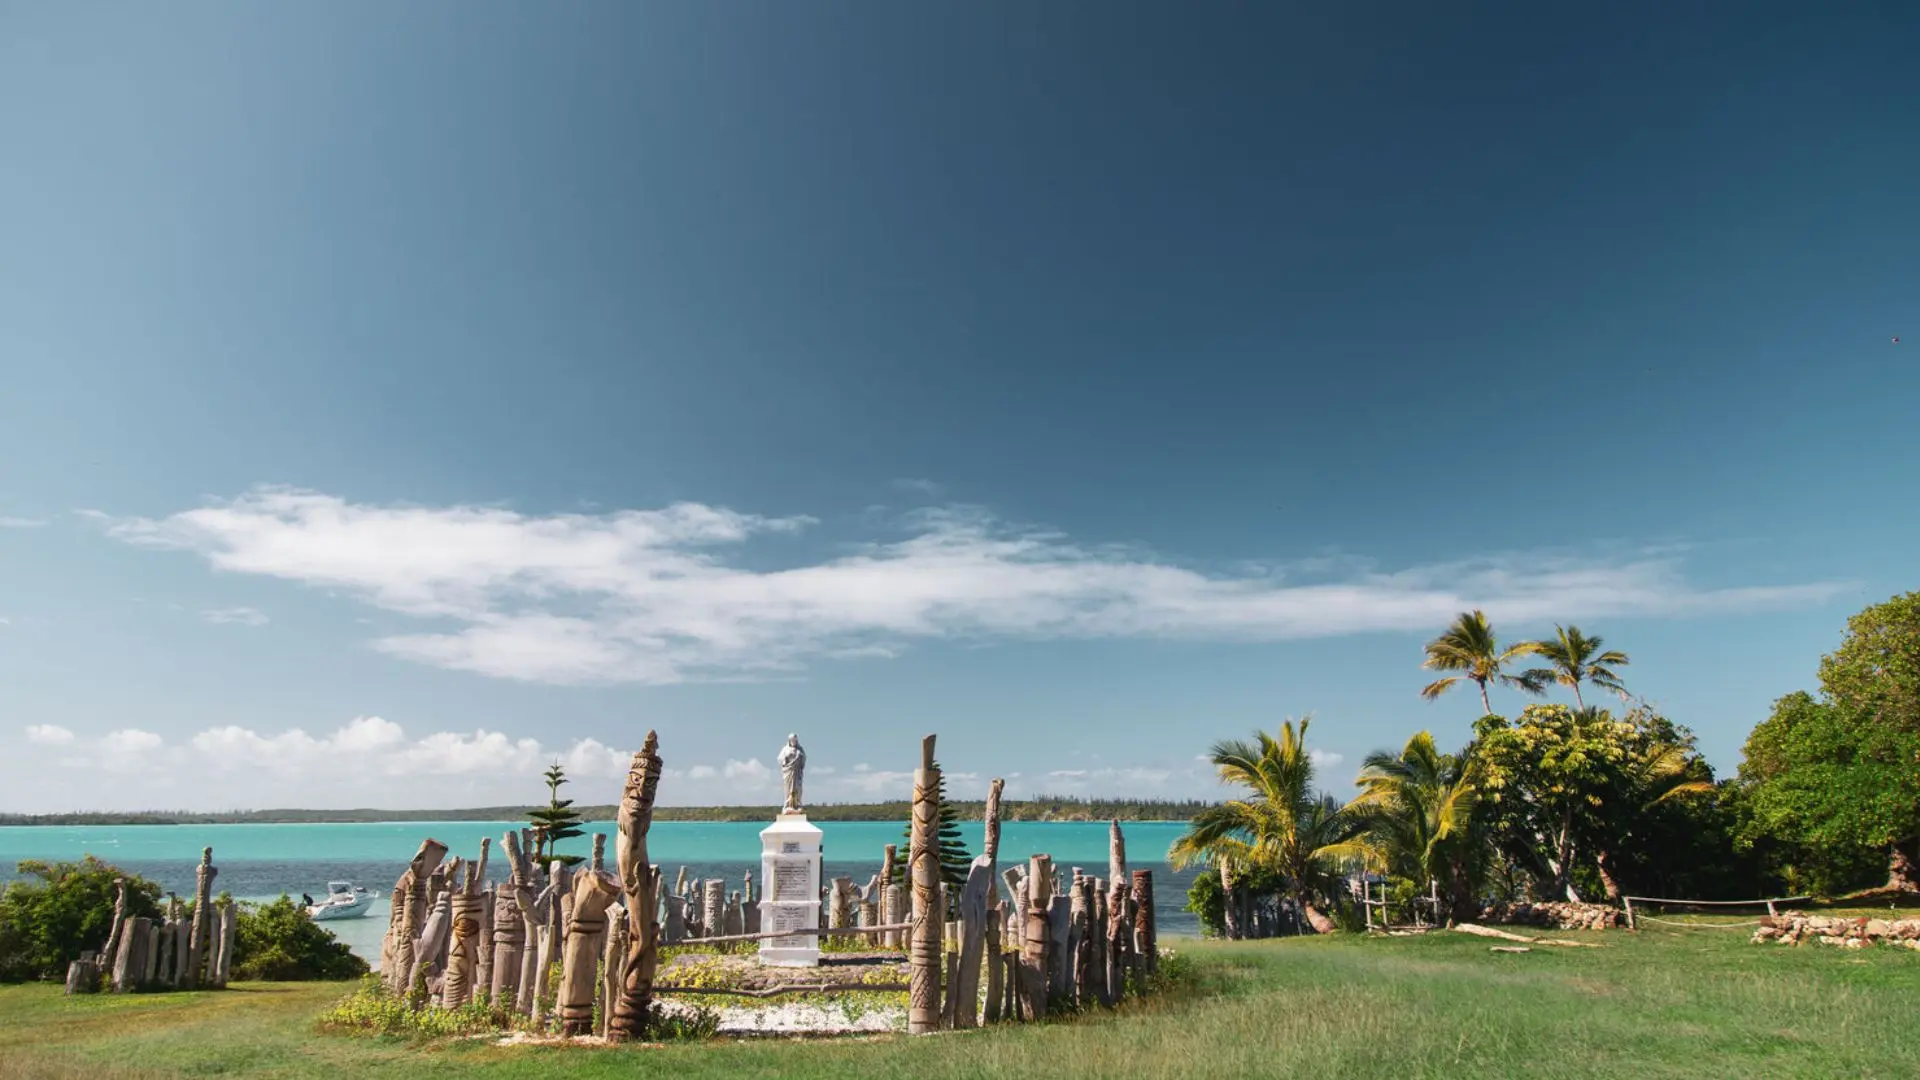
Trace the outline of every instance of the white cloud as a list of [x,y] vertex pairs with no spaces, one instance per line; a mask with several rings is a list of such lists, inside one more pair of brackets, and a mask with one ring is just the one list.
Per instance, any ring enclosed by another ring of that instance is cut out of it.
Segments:
[[46,520],[11,516],[0,516],[0,528],[14,528],[19,529],[43,527],[50,523]]
[[1344,755],[1339,753],[1316,749],[1309,749],[1308,756],[1313,765],[1319,768],[1324,768],[1337,765],[1344,761]]
[[744,781],[750,785],[762,783],[770,778],[771,770],[758,759],[754,758],[747,761],[728,760],[721,770],[721,775],[726,779],[732,781]]
[[25,738],[31,744],[45,746],[56,746],[69,744],[75,740],[74,733],[63,727],[52,725],[44,725],[36,724],[25,727]]
[[1165,638],[1269,641],[1436,628],[1472,606],[1510,624],[1608,616],[1688,616],[1821,601],[1846,587],[1833,583],[1705,588],[1688,583],[1677,555],[1665,550],[1588,557],[1517,554],[1383,571],[1347,556],[1209,574],[1125,547],[1080,545],[1055,532],[1014,527],[972,508],[928,510],[909,515],[904,539],[867,544],[835,557],[770,569],[748,568],[724,556],[751,539],[790,537],[815,523],[806,517],[769,518],[688,502],[658,510],[536,516],[496,508],[363,505],[305,490],[262,488],[231,500],[157,519],[106,519],[111,535],[133,544],[198,552],[218,570],[283,579],[350,596],[397,615],[453,622],[453,629],[379,637],[373,645],[391,655],[446,668],[547,684],[660,683],[789,675],[817,657],[890,656],[918,639]]
[[[267,733],[238,725],[214,726],[179,740],[136,728],[124,728],[92,739],[48,723],[26,726],[23,748],[0,748],[0,764],[19,770],[15,777],[0,767],[0,789],[32,802],[4,809],[98,808],[103,802],[122,809],[186,806],[207,809],[274,806],[374,806],[394,808],[440,805],[491,805],[545,799],[538,775],[556,760],[566,770],[576,802],[615,802],[633,753],[587,737],[559,747],[490,730],[432,732],[415,738],[395,721],[365,715],[326,733],[312,734],[298,727]],[[718,778],[722,771],[711,766],[665,771],[680,802],[713,802],[765,780],[770,770],[756,760],[728,763],[728,783],[709,786],[681,781]],[[99,770],[119,774],[110,790],[73,785],[65,770]]]
[[202,620],[211,624],[226,624],[252,626],[264,625],[270,621],[267,615],[253,608],[243,606],[230,608],[202,610],[199,614]]

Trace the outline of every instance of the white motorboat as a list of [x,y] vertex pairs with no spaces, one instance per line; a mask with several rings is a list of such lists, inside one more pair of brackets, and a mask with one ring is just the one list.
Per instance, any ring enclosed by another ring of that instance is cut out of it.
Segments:
[[311,919],[317,922],[362,917],[372,910],[375,896],[365,888],[353,885],[349,882],[336,881],[328,883],[326,898],[309,906],[306,910]]

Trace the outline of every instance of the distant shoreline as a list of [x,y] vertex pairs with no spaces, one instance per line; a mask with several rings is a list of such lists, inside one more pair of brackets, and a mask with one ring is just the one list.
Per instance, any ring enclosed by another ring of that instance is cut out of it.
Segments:
[[[264,824],[355,824],[526,820],[529,806],[495,806],[437,810],[346,809],[342,810],[278,809],[205,813],[179,811],[0,814],[0,826],[114,826]],[[1196,801],[1041,799],[1004,801],[1000,819],[1007,822],[1100,822],[1104,821],[1184,823],[1209,803]],[[764,806],[656,807],[652,819],[664,823],[738,823],[771,821],[781,808]],[[909,804],[902,802],[808,806],[809,819],[825,822],[905,822],[910,816]],[[612,823],[616,817],[615,805],[578,807],[586,823]],[[985,814],[983,801],[954,801],[953,805],[962,821],[978,820]]]

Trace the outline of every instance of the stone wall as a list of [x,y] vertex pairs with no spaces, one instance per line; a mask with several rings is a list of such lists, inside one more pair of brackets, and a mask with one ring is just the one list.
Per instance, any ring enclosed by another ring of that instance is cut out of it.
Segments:
[[1863,948],[1876,943],[1920,950],[1920,918],[1894,920],[1860,917],[1818,916],[1797,912],[1787,912],[1777,916],[1763,917],[1751,940],[1756,944],[1770,941],[1784,944],[1797,945],[1808,941],[1848,948]]
[[1625,925],[1623,913],[1618,909],[1602,905],[1565,902],[1517,902],[1489,904],[1483,911],[1483,921],[1551,929],[1574,930],[1594,930],[1618,928]]

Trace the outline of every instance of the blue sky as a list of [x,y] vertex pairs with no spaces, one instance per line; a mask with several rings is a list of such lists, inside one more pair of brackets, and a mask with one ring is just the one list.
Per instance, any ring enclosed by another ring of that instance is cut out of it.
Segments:
[[535,766],[558,754],[577,768],[581,798],[610,798],[623,754],[658,727],[677,803],[770,797],[767,765],[789,729],[809,746],[811,800],[901,794],[919,734],[937,730],[957,788],[1188,795],[1215,791],[1194,759],[1212,741],[1311,712],[1329,787],[1343,788],[1360,756],[1426,727],[1458,743],[1478,709],[1467,694],[1421,702],[1420,645],[1462,607],[1484,605],[1509,638],[1573,621],[1633,654],[1628,683],[1695,731],[1722,770],[1775,696],[1807,685],[1853,609],[1913,587],[1920,214],[1913,50],[1920,14],[1902,5],[1750,8],[1738,19],[1658,5],[1375,5],[341,4],[0,4],[0,620],[0,802],[4,808],[473,805],[531,798]]

